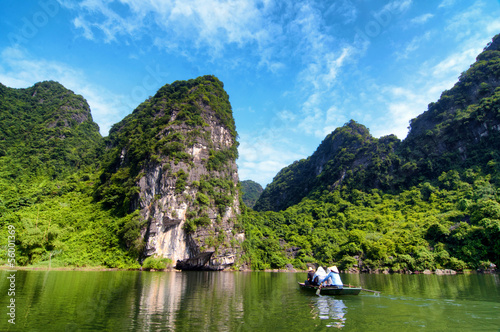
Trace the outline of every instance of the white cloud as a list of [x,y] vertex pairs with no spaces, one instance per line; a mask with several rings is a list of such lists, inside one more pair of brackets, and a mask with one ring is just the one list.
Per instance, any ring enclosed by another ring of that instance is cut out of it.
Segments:
[[84,38],[91,40],[95,39],[94,38],[94,34],[93,34],[91,26],[89,25],[87,21],[81,19],[83,18],[79,17],[78,17],[73,20],[73,22],[74,26],[78,29],[82,29]]
[[449,77],[451,73],[458,77],[456,74],[468,68],[470,64],[474,62],[475,57],[481,52],[482,48],[471,48],[467,49],[464,49],[450,55],[446,58],[438,63],[430,69],[432,74],[435,78]]
[[500,25],[500,19],[498,16],[498,12],[489,12],[483,1],[476,1],[474,4],[462,12],[454,16],[446,22],[447,24],[445,30],[453,34],[454,38],[458,43],[462,43],[471,39],[476,39],[480,38],[484,39],[484,34],[487,33],[489,39],[498,33],[498,28]]
[[417,36],[412,39],[406,46],[402,51],[397,51],[395,56],[399,59],[405,59],[409,58],[410,54],[411,54],[419,49],[422,45],[431,40],[431,39],[434,34],[433,32],[429,31],[426,32],[426,33],[420,36]]
[[438,8],[443,8],[453,6],[455,4],[456,0],[444,0],[439,4]]
[[410,21],[413,25],[414,24],[418,25],[426,23],[429,20],[434,17],[434,15],[430,13],[427,13],[414,18]]
[[372,126],[369,127],[371,134],[376,137],[392,134],[396,135],[399,139],[404,139],[407,134],[407,128],[410,120],[423,112],[429,102],[423,92],[410,86],[378,86],[374,85],[370,94],[378,94],[381,98],[377,107],[386,110],[379,112],[377,121],[374,121]]
[[337,20],[339,16],[344,18],[344,24],[347,24],[353,22],[357,19],[358,13],[358,9],[355,4],[348,0],[339,0],[341,1],[336,1],[325,11],[325,16],[333,15]]
[[278,113],[278,117],[279,117],[281,121],[292,122],[296,120],[296,114],[288,110],[284,110]]
[[325,137],[325,132],[333,127],[333,123],[325,122],[326,110],[333,106],[332,100],[339,82],[343,79],[338,77],[343,71],[345,66],[351,62],[357,51],[352,45],[336,40],[325,28],[326,23],[322,12],[309,3],[301,7],[291,25],[296,36],[300,36],[297,48],[301,50],[302,60],[304,67],[298,74],[297,79],[299,94],[303,96],[298,116],[301,120],[298,124],[298,129],[302,132],[320,138]]
[[106,135],[112,125],[120,120],[133,109],[129,105],[117,104],[117,100],[126,100],[125,96],[114,94],[102,87],[89,83],[82,70],[71,67],[63,63],[41,59],[34,59],[23,50],[17,47],[9,47],[1,50],[2,64],[0,68],[0,82],[7,86],[14,88],[26,88],[40,81],[52,80],[60,83],[77,94],[82,95],[87,101],[91,109],[94,121],[99,124],[100,128],[101,134]]
[[[246,0],[226,1],[222,0],[212,1],[198,0],[172,1],[152,0],[119,0],[113,3],[102,0],[88,0],[80,3],[72,1],[62,3],[67,7],[76,11],[78,16],[73,21],[75,27],[82,30],[82,36],[88,39],[96,40],[98,35],[103,35],[102,40],[106,42],[113,42],[129,38],[136,39],[151,38],[155,46],[168,50],[187,54],[187,50],[191,48],[215,58],[221,57],[228,45],[235,45],[241,47],[252,45],[261,58],[261,65],[267,66],[273,71],[281,69],[281,64],[273,59],[271,55],[267,50],[280,39],[282,33],[280,24],[272,21],[269,16],[275,9],[274,2],[262,0],[258,1]],[[114,8],[114,3],[118,3],[122,5],[120,10]]]
[[489,35],[493,36],[497,34],[500,30],[500,19],[495,20],[497,21],[490,22],[487,24],[486,31],[487,31]]
[[394,0],[389,3],[382,8],[382,10],[378,13],[380,14],[381,12],[388,11],[392,12],[394,14],[399,14],[404,12],[408,10],[412,4],[413,0]]
[[326,116],[322,125],[320,128],[318,128],[316,136],[324,137],[329,134],[337,128],[342,126],[344,124],[349,120],[343,112],[339,108],[335,106],[331,106],[326,112]]
[[337,77],[339,71],[343,65],[349,58],[352,55],[353,51],[351,47],[346,46],[341,49],[340,54],[336,54],[332,52],[328,53],[325,57],[326,65],[326,73],[321,76],[321,79],[328,90],[332,87],[334,82]]
[[388,104],[388,108],[390,121],[385,125],[389,128],[379,128],[385,131],[379,136],[393,134],[397,136],[398,138],[403,139],[407,136],[408,130],[407,128],[409,124],[410,120],[414,118],[426,110],[426,106],[428,105],[428,101],[423,97],[418,97],[410,95],[398,99],[402,101],[395,101]]

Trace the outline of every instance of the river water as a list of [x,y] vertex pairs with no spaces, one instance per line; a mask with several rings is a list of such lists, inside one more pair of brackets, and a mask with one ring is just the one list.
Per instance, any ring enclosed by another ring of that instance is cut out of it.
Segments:
[[[357,296],[320,296],[301,291],[296,283],[305,279],[306,273],[239,272],[150,272],[128,271],[15,271],[15,294],[9,294],[12,279],[7,279],[13,272],[0,271],[0,331],[7,331],[330,331],[340,329],[346,331],[500,331],[500,277],[496,275],[458,275],[450,276],[428,275],[367,275],[341,274],[343,282],[382,292],[379,296],[366,291]],[[15,306],[15,325],[9,322],[9,307],[13,298]]]

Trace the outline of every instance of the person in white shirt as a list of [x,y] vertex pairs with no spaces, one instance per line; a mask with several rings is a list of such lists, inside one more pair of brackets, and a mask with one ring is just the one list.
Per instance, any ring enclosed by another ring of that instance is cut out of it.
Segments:
[[339,288],[343,288],[343,284],[340,277],[338,268],[336,266],[332,266],[327,269],[327,275],[322,279],[319,281],[320,287],[326,281],[331,278],[332,282],[332,285],[337,287]]

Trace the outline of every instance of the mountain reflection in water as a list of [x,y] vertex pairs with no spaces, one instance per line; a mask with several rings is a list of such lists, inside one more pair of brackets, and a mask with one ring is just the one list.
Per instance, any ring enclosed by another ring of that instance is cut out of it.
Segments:
[[327,327],[332,327],[341,328],[345,326],[346,321],[347,307],[343,301],[329,296],[320,296],[314,300],[314,306],[312,310],[314,320],[315,319],[330,320],[332,321],[326,324]]
[[141,301],[139,307],[142,312],[139,316],[143,318],[139,327],[149,330],[163,329],[172,330],[185,329],[223,331],[231,331],[236,323],[243,319],[243,297],[236,292],[235,274],[230,272],[174,272],[169,275],[163,274],[154,275],[149,280],[147,287],[142,287],[140,297]]

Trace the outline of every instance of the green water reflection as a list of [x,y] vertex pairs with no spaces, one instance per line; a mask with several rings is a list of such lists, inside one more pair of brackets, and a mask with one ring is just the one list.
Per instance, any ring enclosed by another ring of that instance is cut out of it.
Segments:
[[383,292],[378,296],[367,292],[357,296],[333,297],[306,293],[298,289],[297,282],[305,279],[305,273],[161,272],[112,271],[102,272],[68,271],[16,271],[16,325],[8,324],[9,284],[6,271],[0,271],[0,331],[262,331],[337,330],[407,330],[500,331],[500,281],[498,275],[463,275],[447,276],[425,275],[342,275],[344,282]]

